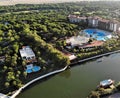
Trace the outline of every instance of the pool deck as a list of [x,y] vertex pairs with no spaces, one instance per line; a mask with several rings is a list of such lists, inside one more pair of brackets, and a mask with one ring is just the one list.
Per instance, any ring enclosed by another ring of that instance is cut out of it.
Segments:
[[89,36],[90,36],[95,39],[97,40],[106,41],[106,40],[111,38],[112,36],[111,32],[99,29],[95,29],[87,28],[89,29],[85,29],[84,32],[85,33]]

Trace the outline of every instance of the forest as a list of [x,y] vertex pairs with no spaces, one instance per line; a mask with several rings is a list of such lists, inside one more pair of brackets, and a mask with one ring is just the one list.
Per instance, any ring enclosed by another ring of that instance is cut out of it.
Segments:
[[[70,63],[69,59],[65,56],[64,57],[63,53],[59,51],[65,46],[65,41],[66,37],[70,37],[78,34],[76,33],[86,27],[85,25],[81,26],[78,24],[74,24],[69,22],[67,18],[68,15],[73,13],[77,11],[82,15],[88,16],[92,15],[96,15],[107,18],[115,18],[120,21],[120,16],[116,13],[119,12],[120,3],[119,1],[115,2],[107,2],[103,1],[105,2],[88,2],[70,3],[48,4],[35,4],[37,5],[29,4],[30,5],[24,4],[19,4],[11,6],[0,6],[0,58],[5,58],[5,60],[4,61],[0,60],[0,92],[3,93],[10,93],[11,95],[11,92],[17,89],[29,81],[36,77],[59,68],[63,68],[64,66],[68,66]],[[32,75],[29,75],[24,71],[26,63],[23,59],[22,61],[19,51],[19,49],[26,45],[30,46],[32,48],[36,55],[37,59],[37,65],[41,66],[42,70],[39,72]],[[78,58],[80,55],[82,54],[78,54]]]

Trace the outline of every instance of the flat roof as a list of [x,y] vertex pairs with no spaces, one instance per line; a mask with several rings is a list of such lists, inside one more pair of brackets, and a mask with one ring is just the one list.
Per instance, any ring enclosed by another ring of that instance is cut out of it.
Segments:
[[24,48],[23,46],[21,50],[20,48],[20,51],[21,57],[30,57],[35,56],[35,55],[32,49],[28,46],[24,46]]

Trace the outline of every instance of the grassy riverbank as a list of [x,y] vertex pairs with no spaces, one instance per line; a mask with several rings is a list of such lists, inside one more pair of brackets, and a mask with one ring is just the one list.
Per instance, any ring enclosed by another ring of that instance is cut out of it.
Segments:
[[[74,48],[70,50],[65,49],[65,38],[77,35],[77,32],[87,27],[86,25],[80,26],[82,25],[70,23],[67,18],[67,16],[75,11],[79,11],[84,15],[88,15],[89,12],[94,9],[94,11],[93,15],[97,15],[104,16],[110,12],[112,8],[110,8],[109,7],[109,2],[108,4],[104,5],[104,8],[100,6],[105,3],[104,2],[99,5],[99,9],[96,9],[96,7],[92,9],[90,8],[97,4],[96,2],[94,3],[82,2],[84,3],[72,3],[56,4],[30,5],[26,5],[2,6],[0,8],[0,21],[0,57],[4,59],[4,63],[1,58],[0,69],[0,92],[8,94],[18,89],[23,86],[23,85],[36,78],[52,71],[63,68],[66,66],[70,65],[70,61],[65,55],[58,50],[66,50],[72,53],[74,53],[77,57],[76,61],[74,62],[78,62],[81,60],[98,55],[106,53],[117,50],[119,50],[120,46],[120,40],[119,38],[108,40],[103,46],[99,47],[94,47],[91,49],[82,49]],[[34,51],[37,61],[37,63],[33,63],[36,65],[41,67],[41,70],[38,72],[29,74],[25,71],[27,63],[23,60],[21,58],[19,51],[22,47],[23,46],[30,46],[30,48]],[[99,12],[101,9],[104,11],[103,13]],[[106,5],[109,9],[107,11],[106,9]],[[108,17],[111,18],[112,14]],[[89,5],[86,8],[85,5]],[[24,11],[29,11],[25,13]],[[115,16],[115,18],[119,18],[117,17]],[[118,4],[120,3],[115,3]],[[113,9],[114,11],[114,6]],[[7,14],[4,13],[9,13]]]
[[[115,93],[119,93],[120,91],[120,82],[119,82],[115,84],[114,84],[107,88],[98,87],[95,91],[92,91],[88,97],[89,98],[98,98],[107,97],[107,98],[111,95],[114,95]],[[114,96],[112,97],[116,98]]]

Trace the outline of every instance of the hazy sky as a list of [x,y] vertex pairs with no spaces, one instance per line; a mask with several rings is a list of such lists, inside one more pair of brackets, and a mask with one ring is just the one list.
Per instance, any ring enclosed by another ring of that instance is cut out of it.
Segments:
[[[85,1],[85,0],[0,0],[0,5],[11,5],[11,4],[18,4],[18,3],[32,3],[33,4],[33,3],[37,3],[38,5],[39,3],[73,2],[74,1],[75,2],[75,1]],[[86,0],[86,1],[101,1],[101,0]],[[120,1],[120,0],[112,0],[112,1]],[[109,0],[107,0],[108,2]],[[103,0],[102,0],[103,1]],[[105,1],[106,1],[106,0]]]

